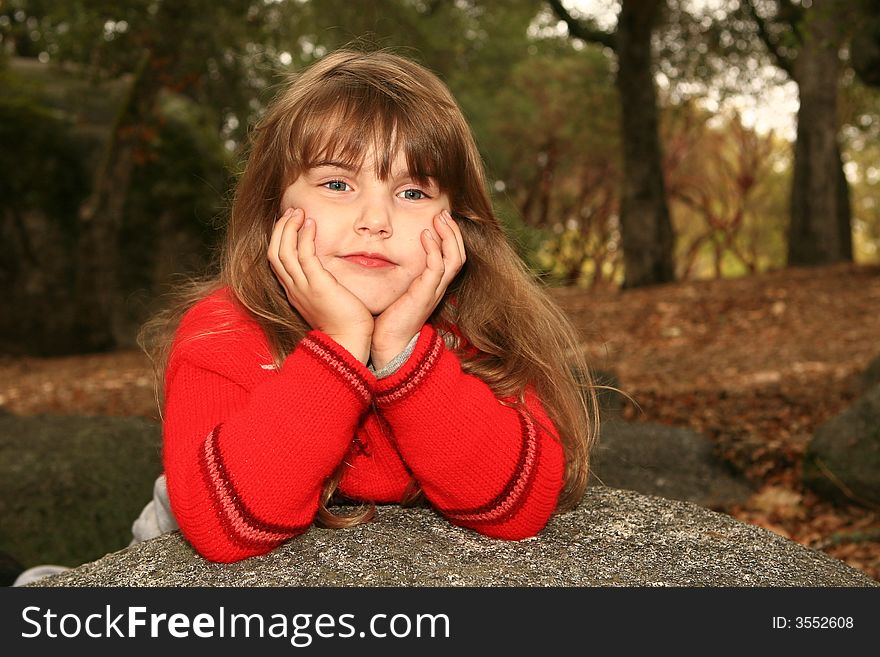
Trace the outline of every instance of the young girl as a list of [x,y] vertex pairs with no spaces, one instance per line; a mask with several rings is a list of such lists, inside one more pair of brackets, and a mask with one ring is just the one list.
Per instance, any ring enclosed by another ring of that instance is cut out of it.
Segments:
[[[596,427],[592,390],[583,396],[572,371],[585,371],[574,330],[529,274],[509,244],[490,204],[479,154],[463,115],[441,80],[421,66],[393,54],[343,51],[328,55],[298,76],[276,99],[256,129],[249,159],[236,191],[217,280],[197,287],[177,309],[153,320],[144,335],[164,327],[168,339],[157,348],[164,368],[164,466],[171,511],[186,539],[208,560],[230,562],[267,552],[316,523],[329,527],[348,527],[371,519],[377,503],[410,503],[422,497],[451,522],[500,539],[522,539],[539,533],[554,511],[573,508],[588,482],[588,458]],[[328,507],[343,500],[361,503],[354,513],[336,514]]]

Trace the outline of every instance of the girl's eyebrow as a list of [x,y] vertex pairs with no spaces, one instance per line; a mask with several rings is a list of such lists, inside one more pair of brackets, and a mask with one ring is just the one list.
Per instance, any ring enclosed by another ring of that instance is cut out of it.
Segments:
[[358,168],[351,165],[352,164],[347,163],[329,160],[322,160],[324,161],[319,161],[313,164],[310,168],[317,168],[326,167],[339,168],[348,171],[353,172],[357,170]]
[[[313,169],[322,168],[338,168],[353,173],[357,172],[361,169],[348,163],[332,160],[320,160],[309,167]],[[412,175],[408,169],[401,169],[390,176],[393,180],[410,179],[414,180],[419,177]],[[435,177],[429,174],[425,177],[435,183]]]
[[420,175],[407,169],[401,169],[393,173],[389,177],[394,180],[399,180],[408,179],[414,181],[423,180],[433,184],[437,184],[437,179],[435,175],[429,173]]

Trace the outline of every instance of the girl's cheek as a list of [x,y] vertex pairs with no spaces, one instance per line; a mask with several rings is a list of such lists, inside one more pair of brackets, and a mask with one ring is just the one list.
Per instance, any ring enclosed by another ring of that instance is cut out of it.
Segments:
[[[320,262],[325,266],[334,260],[334,256],[337,254],[338,248],[335,248],[335,242],[332,235],[329,234],[326,226],[322,227],[321,221],[315,217],[316,224],[315,229],[315,252]],[[314,217],[315,215],[306,215]]]
[[325,241],[322,237],[320,228],[320,224],[316,224],[315,249],[316,254],[321,260],[328,254],[328,250],[325,246]]
[[294,191],[294,185],[289,185],[282,194],[281,203],[281,210],[282,214],[288,207],[300,207],[297,203],[296,194]]
[[411,262],[409,267],[407,267],[407,272],[411,281],[420,276],[424,272],[427,267],[427,261],[423,250],[421,257],[412,261]]

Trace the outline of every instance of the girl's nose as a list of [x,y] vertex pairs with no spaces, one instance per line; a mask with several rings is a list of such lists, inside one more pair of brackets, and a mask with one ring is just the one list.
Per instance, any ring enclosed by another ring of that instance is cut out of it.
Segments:
[[384,238],[390,237],[393,234],[390,209],[381,202],[364,203],[355,225],[356,233],[370,235],[377,235]]

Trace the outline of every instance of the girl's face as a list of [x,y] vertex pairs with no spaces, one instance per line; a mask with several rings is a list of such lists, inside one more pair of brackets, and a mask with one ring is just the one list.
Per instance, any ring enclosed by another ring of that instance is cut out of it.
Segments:
[[315,249],[319,261],[341,284],[361,300],[373,315],[378,315],[399,298],[426,268],[426,253],[420,241],[420,232],[427,228],[439,243],[440,239],[433,227],[433,218],[444,209],[450,210],[448,198],[431,179],[428,185],[421,185],[411,178],[403,154],[398,152],[387,180],[381,180],[367,163],[373,162],[372,153],[367,153],[362,169],[352,170],[342,163],[326,162],[305,171],[283,191],[280,213],[291,207],[301,209],[316,222]]

